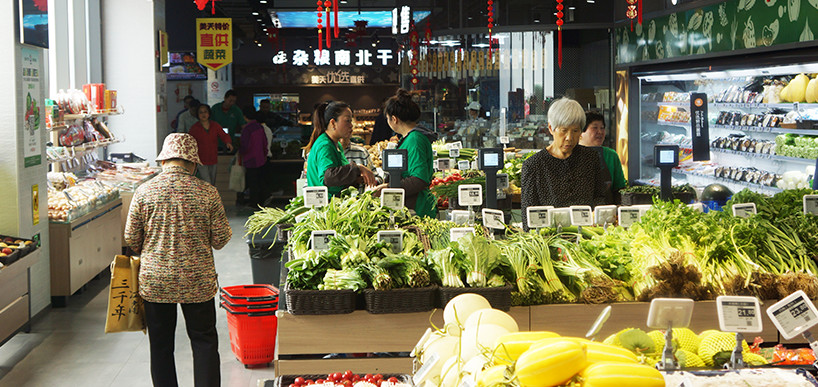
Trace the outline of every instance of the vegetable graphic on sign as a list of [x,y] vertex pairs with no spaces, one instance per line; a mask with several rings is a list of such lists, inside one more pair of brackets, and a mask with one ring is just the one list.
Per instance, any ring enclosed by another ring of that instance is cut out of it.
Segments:
[[755,33],[754,24],[750,16],[745,24],[745,27],[743,35],[744,44],[745,48],[752,48],[756,47]]
[[792,23],[798,19],[800,12],[800,8],[801,0],[788,0],[788,13],[789,19]]
[[24,130],[28,130],[32,136],[35,130],[39,128],[40,121],[39,110],[36,101],[31,96],[28,92],[26,99],[26,111],[24,117]]
[[763,45],[768,46],[772,45],[778,35],[779,29],[779,22],[776,18],[769,26],[764,26],[762,30],[762,39],[761,41]]

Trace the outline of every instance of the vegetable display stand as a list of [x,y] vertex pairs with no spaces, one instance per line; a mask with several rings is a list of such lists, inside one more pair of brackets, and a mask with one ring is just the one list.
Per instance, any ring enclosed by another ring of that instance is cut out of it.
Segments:
[[0,271],[0,346],[20,331],[30,331],[30,290],[32,286],[29,273],[31,266],[41,261],[40,249],[37,249],[4,267]]
[[[278,311],[278,357],[276,369],[278,375],[297,375],[335,372],[348,369],[355,373],[412,374],[412,359],[407,357],[355,357],[324,359],[304,359],[305,355],[325,355],[331,353],[346,354],[361,353],[410,352],[431,323],[438,327],[443,327],[443,310],[436,309],[432,311],[411,313],[389,314],[373,314],[363,310],[357,310],[350,314],[300,316]],[[529,326],[529,307],[514,307],[509,312],[523,330]]]
[[353,312],[356,308],[356,293],[351,290],[302,290],[290,289],[285,284],[286,303],[289,313],[296,315],[348,314]]
[[422,288],[404,288],[388,290],[384,290],[366,289],[363,291],[366,302],[366,310],[370,313],[376,314],[385,313],[404,313],[428,311],[434,309],[437,286],[431,286]]
[[481,287],[477,288],[467,287],[439,287],[439,301],[438,306],[443,307],[453,298],[461,294],[468,293],[473,293],[478,294],[486,298],[490,303],[492,308],[507,311],[511,310],[511,298],[512,286],[506,286],[502,287]]
[[231,348],[235,356],[245,367],[268,364],[274,361],[277,326],[277,319],[276,314],[278,303],[278,291],[271,286],[259,285],[247,285],[222,288],[220,306],[226,310],[228,323]]

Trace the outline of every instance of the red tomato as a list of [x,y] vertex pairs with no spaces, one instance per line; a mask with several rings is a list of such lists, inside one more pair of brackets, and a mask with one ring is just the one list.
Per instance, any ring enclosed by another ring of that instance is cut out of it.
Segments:
[[372,379],[373,377],[373,375],[369,373],[367,374],[366,374],[364,378],[367,379]]
[[361,378],[359,375],[355,374],[353,374],[351,380],[354,382],[352,383],[357,382],[362,379]]
[[380,379],[378,379],[372,382],[377,386],[380,387],[382,383],[382,380]]
[[380,374],[377,374],[373,377],[377,380],[381,380],[383,379],[383,375],[379,373]]
[[317,384],[322,384],[327,380],[323,379],[318,379],[314,382]]
[[392,383],[397,383],[399,382],[398,378],[397,378],[393,376],[393,377],[388,378],[388,381]]
[[301,385],[305,383],[305,379],[302,377],[296,377],[294,380],[294,384],[299,385]]
[[353,385],[352,381],[350,380],[344,379],[342,383],[344,387],[352,387]]
[[288,387],[298,387],[298,385],[297,385],[293,383],[291,385],[290,383]]
[[309,385],[314,384],[314,381],[311,379],[307,379],[305,382],[305,384]]

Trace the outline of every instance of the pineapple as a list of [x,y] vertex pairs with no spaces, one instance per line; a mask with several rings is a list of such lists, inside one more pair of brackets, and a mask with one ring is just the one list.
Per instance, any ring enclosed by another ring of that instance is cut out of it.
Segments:
[[678,342],[679,348],[692,353],[697,354],[701,339],[691,330],[687,328],[673,328],[673,339]]
[[675,354],[681,367],[690,368],[700,368],[705,367],[705,364],[701,358],[694,353],[683,349],[679,349]]
[[[726,356],[729,360],[729,351],[732,352],[736,345],[736,338],[735,333],[717,332],[719,333],[711,333],[701,340],[698,352],[699,357],[703,360],[706,365],[711,367],[714,366],[714,356],[720,355],[720,358],[724,358],[725,354],[719,354],[723,352],[728,352]],[[749,353],[749,347],[746,341],[742,341],[743,353]]]

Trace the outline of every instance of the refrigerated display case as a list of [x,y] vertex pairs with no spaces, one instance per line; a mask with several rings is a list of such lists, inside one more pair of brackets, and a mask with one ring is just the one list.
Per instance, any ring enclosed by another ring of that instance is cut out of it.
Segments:
[[[660,71],[633,71],[632,84],[638,91],[638,110],[632,117],[638,118],[638,137],[631,141],[632,168],[631,175],[637,184],[658,184],[660,172],[653,165],[653,147],[658,144],[675,144],[680,146],[680,166],[672,171],[674,184],[688,183],[700,187],[719,182],[736,192],[746,188],[770,195],[786,188],[806,187],[814,173],[818,148],[818,127],[811,121],[818,119],[818,80],[813,81],[818,73],[818,58],[809,63],[777,65],[730,64],[731,60],[722,60],[720,66],[704,65]],[[706,125],[692,125],[691,93],[704,93],[706,97]],[[710,131],[703,157],[693,158],[693,130],[700,130],[701,126]],[[807,94],[806,89],[811,80],[813,84]]]

